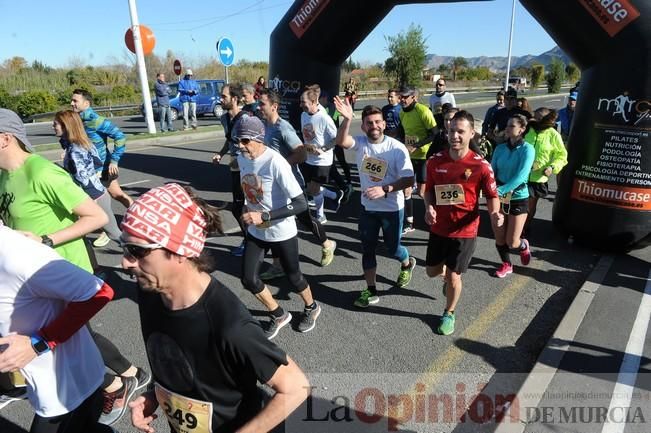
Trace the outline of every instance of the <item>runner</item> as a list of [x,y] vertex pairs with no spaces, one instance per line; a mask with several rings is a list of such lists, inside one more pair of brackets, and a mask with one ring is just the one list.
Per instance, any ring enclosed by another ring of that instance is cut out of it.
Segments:
[[348,101],[335,96],[335,103],[344,120],[337,133],[336,144],[344,148],[355,150],[362,194],[361,200],[362,208],[359,220],[359,230],[363,253],[362,264],[367,287],[353,304],[362,309],[379,302],[376,281],[377,268],[376,253],[380,228],[382,228],[384,241],[390,254],[402,264],[396,284],[400,288],[407,288],[417,261],[400,242],[404,209],[404,199],[403,190],[414,183],[414,172],[405,146],[398,141],[383,134],[386,125],[380,108],[372,106],[365,107],[362,112],[362,131],[366,134],[353,137],[349,134],[353,111]]
[[[258,100],[260,109],[265,119],[266,123],[264,142],[266,146],[280,153],[290,165],[295,178],[303,189],[305,184],[298,165],[306,160],[307,155],[305,148],[291,124],[279,116],[278,109],[280,102],[280,97],[278,93],[269,89],[262,89]],[[321,266],[327,266],[333,261],[336,242],[328,239],[326,231],[316,218],[312,217],[307,207],[303,212],[299,213],[296,218],[303,227],[309,229],[315,236],[322,248]],[[274,256],[274,265],[266,271],[260,274],[260,279],[266,281],[285,276],[278,258]]]
[[269,339],[274,338],[280,329],[290,323],[292,315],[279,306],[267,287],[259,278],[259,272],[266,250],[271,250],[274,255],[278,257],[293,290],[300,295],[305,305],[297,329],[301,332],[308,332],[312,330],[321,312],[321,306],[314,301],[310,287],[299,268],[299,261],[297,231],[294,217],[307,209],[307,204],[302,190],[291,173],[291,168],[285,159],[278,153],[267,148],[264,144],[265,129],[261,121],[254,117],[245,117],[237,124],[232,137],[239,144],[241,153],[238,158],[241,169],[242,187],[245,193],[246,207],[241,219],[247,226],[247,243],[242,268],[242,283],[245,288],[253,293],[265,306],[272,317],[265,331]]
[[317,220],[322,224],[328,223],[324,211],[324,198],[332,199],[335,203],[333,210],[337,210],[344,194],[341,190],[335,192],[321,186],[328,183],[330,167],[333,163],[333,152],[334,140],[337,132],[333,121],[321,107],[319,103],[320,87],[315,84],[307,87],[301,96],[301,106],[303,110],[301,117],[301,127],[304,144],[308,153],[306,162],[301,165],[301,171],[307,184],[307,193],[314,198]]
[[456,107],[456,103],[454,95],[446,90],[446,81],[444,78],[440,78],[436,81],[435,88],[435,92],[430,95],[429,101],[429,105],[430,109],[435,116],[442,112],[442,108],[443,104],[447,103],[451,104],[452,107]]
[[427,275],[432,278],[444,276],[443,292],[447,299],[446,306],[437,329],[438,334],[449,335],[455,331],[455,309],[460,297],[462,289],[461,274],[466,271],[474,252],[479,223],[479,192],[481,188],[487,200],[488,210],[492,221],[498,226],[503,225],[503,217],[500,213],[496,185],[490,164],[481,157],[469,149],[470,140],[474,137],[474,117],[469,113],[464,110],[455,113],[448,132],[450,149],[435,155],[427,162],[427,186],[424,198],[426,207],[425,220],[430,226],[430,234],[427,251],[426,268]]
[[0,344],[3,348],[0,354],[0,372],[20,372],[25,379],[28,398],[35,412],[29,433],[50,433],[113,432],[110,427],[98,424],[103,402],[101,389],[104,367],[101,356],[85,326],[89,319],[113,298],[113,290],[106,283],[62,258],[52,249],[40,244],[5,226],[0,219]]
[[[413,87],[403,87],[400,91],[400,101],[402,108],[400,115],[400,121],[404,132],[405,142],[414,170],[419,195],[423,198],[425,191],[426,165],[426,157],[428,150],[435,135],[436,122],[432,113],[427,106],[418,102],[418,91]],[[413,188],[405,188],[405,220],[403,226],[403,235],[414,231],[413,208],[412,194]]]
[[499,144],[495,149],[491,163],[494,172],[498,195],[501,203],[500,210],[504,224],[498,226],[493,223],[493,230],[495,235],[496,247],[502,263],[499,269],[495,273],[495,277],[502,278],[513,272],[513,266],[510,259],[510,248],[518,249],[522,265],[527,266],[531,259],[529,242],[521,237],[523,227],[527,218],[527,206],[529,194],[527,186],[527,182],[534,160],[535,152],[533,146],[523,139],[527,126],[527,120],[523,115],[515,114],[509,119],[506,129],[507,142]]
[[388,136],[396,139],[402,142],[404,141],[400,126],[400,116],[401,106],[399,102],[400,100],[397,89],[393,88],[388,90],[387,99],[388,104],[382,107],[383,118],[386,124],[386,129],[384,134]]
[[[127,212],[122,223],[124,256],[121,265],[135,277],[139,286],[138,301],[143,336],[155,383],[148,391],[130,403],[132,424],[142,432],[154,432],[151,426],[157,406],[161,405],[172,432],[202,432],[269,431],[287,417],[309,394],[309,383],[299,367],[279,348],[267,340],[257,321],[253,319],[240,300],[226,287],[208,273],[214,268],[204,248],[207,233],[222,232],[221,219],[216,209],[177,184],[172,183],[151,190],[141,196]],[[276,390],[274,395],[262,409],[262,395],[257,386],[258,380]]]

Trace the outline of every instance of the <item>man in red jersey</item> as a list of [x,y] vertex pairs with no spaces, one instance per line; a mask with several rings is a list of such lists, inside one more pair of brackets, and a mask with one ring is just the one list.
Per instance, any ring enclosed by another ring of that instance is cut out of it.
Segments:
[[470,149],[469,144],[475,134],[473,115],[463,110],[456,113],[452,119],[448,133],[449,149],[436,154],[427,162],[426,192],[424,196],[425,206],[425,222],[431,226],[426,261],[426,272],[429,277],[444,276],[443,292],[447,299],[446,307],[437,330],[438,334],[449,335],[454,332],[455,318],[455,308],[461,294],[462,287],[461,274],[466,271],[475,249],[479,223],[479,193],[481,189],[486,197],[489,214],[493,223],[501,226],[503,219],[499,212],[499,201],[493,172],[489,163]]

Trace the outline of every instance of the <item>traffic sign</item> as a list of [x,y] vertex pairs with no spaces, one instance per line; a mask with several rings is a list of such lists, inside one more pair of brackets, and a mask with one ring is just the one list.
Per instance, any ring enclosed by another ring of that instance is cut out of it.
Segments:
[[226,38],[222,38],[217,41],[216,46],[220,62],[225,66],[232,66],[234,59],[234,49],[233,44],[230,39]]
[[180,61],[181,60],[176,59],[174,62],[173,66],[173,70],[176,75],[179,76],[181,75],[182,69],[182,65]]

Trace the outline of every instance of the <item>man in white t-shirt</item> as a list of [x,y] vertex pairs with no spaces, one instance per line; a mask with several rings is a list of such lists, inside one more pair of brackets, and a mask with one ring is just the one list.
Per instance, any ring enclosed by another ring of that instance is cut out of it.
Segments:
[[259,275],[260,268],[267,250],[271,250],[274,256],[278,257],[293,290],[299,294],[305,305],[297,329],[301,332],[308,332],[312,330],[322,308],[314,301],[310,287],[300,270],[299,261],[297,230],[295,216],[307,209],[307,204],[301,188],[295,178],[288,162],[280,153],[266,147],[264,143],[265,131],[264,124],[256,117],[248,116],[241,119],[236,125],[232,134],[233,141],[239,145],[241,153],[238,158],[242,188],[245,196],[245,208],[242,215],[242,221],[247,227],[247,238],[242,267],[242,285],[250,291],[263,303],[270,313],[272,319],[265,331],[269,339],[275,337],[280,329],[290,323],[292,318],[291,314],[280,307]]
[[446,82],[444,78],[439,78],[436,82],[435,88],[435,92],[430,95],[429,101],[429,105],[430,109],[434,115],[441,113],[443,104],[450,103],[452,107],[456,107],[456,103],[454,95],[446,90]]
[[85,324],[113,297],[113,289],[101,280],[61,257],[52,248],[34,241],[0,223],[0,373],[20,371],[26,382],[28,398],[36,413],[29,432],[112,432],[112,428],[96,423],[102,413],[103,399],[101,387],[104,376],[104,362]]
[[353,111],[349,103],[335,96],[335,106],[343,117],[343,121],[337,133],[336,144],[344,148],[355,150],[360,182],[362,208],[359,220],[359,230],[363,253],[362,264],[367,287],[355,302],[355,306],[365,308],[372,304],[379,302],[376,286],[376,251],[380,227],[383,231],[384,242],[390,254],[400,261],[401,267],[396,283],[397,287],[404,288],[409,284],[416,261],[400,243],[404,210],[404,189],[412,185],[414,181],[414,170],[406,148],[401,142],[383,134],[386,126],[380,107],[366,106],[362,112],[362,131],[366,134],[352,137],[349,132]]
[[329,181],[330,168],[333,163],[333,155],[334,141],[337,131],[333,120],[319,103],[320,89],[319,85],[312,85],[307,87],[301,96],[301,106],[303,110],[301,117],[301,129],[305,148],[307,152],[307,160],[300,166],[307,185],[307,193],[314,198],[316,210],[316,216],[320,223],[325,224],[327,220],[324,213],[324,197],[336,201],[334,209],[337,210],[343,196],[343,191],[333,191],[321,186]]

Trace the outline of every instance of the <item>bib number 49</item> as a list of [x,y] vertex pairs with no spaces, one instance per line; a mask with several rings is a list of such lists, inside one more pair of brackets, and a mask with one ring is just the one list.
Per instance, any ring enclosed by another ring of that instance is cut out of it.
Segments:
[[183,426],[185,423],[185,428],[190,429],[196,428],[197,424],[197,418],[191,413],[183,413],[182,409],[177,409],[173,411],[171,406],[166,402],[164,404],[164,409],[167,415],[177,421],[179,426]]

